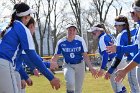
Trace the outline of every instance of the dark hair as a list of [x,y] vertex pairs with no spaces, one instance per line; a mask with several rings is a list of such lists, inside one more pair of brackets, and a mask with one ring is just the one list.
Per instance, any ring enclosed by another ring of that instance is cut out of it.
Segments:
[[93,26],[96,27],[103,28],[106,33],[106,29],[104,24],[102,23],[98,24]]
[[120,22],[125,22],[125,24],[121,25],[125,28],[123,29],[127,29],[128,39],[128,44],[131,44],[131,34],[128,21],[127,17],[123,16],[117,16],[115,19],[115,21]]
[[30,7],[26,4],[22,2],[21,3],[15,4],[13,9],[14,11],[12,15],[11,20],[9,24],[6,28],[6,29],[3,30],[1,34],[1,37],[3,37],[6,31],[9,27],[12,27],[14,21],[17,20],[21,20],[22,17],[19,17],[15,15],[18,13],[24,12],[28,10],[29,10]]
[[134,3],[136,6],[140,7],[140,0],[135,0]]
[[26,26],[28,28],[30,24],[35,24],[35,21],[33,17],[32,16]]

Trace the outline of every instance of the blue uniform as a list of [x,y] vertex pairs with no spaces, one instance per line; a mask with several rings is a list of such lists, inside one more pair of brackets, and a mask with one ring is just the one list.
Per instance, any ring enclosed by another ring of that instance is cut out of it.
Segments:
[[[102,57],[102,62],[101,69],[105,69],[106,67],[110,67],[113,59],[116,55],[115,53],[111,54],[108,54],[106,50],[106,46],[110,46],[111,41],[113,44],[113,42],[110,36],[103,32],[103,33],[100,34],[98,38],[99,40],[98,49],[99,47],[99,52]],[[112,87],[115,93],[120,93],[122,90],[123,85],[120,83],[115,82],[114,80],[115,74],[112,74],[110,80]]]
[[[123,30],[122,32],[118,34],[117,39],[116,45],[118,46],[122,46],[120,45],[125,46],[129,45],[130,44],[128,43],[132,44],[132,41],[129,42],[128,39],[128,37],[127,30]],[[131,60],[133,58],[131,54],[130,56],[130,53],[124,54],[126,53],[119,53],[119,51],[116,55],[116,58],[120,60],[122,60],[123,57],[127,57],[127,60]],[[109,72],[111,75],[114,71],[116,69],[111,67],[109,70]],[[130,32],[133,33],[134,36],[135,31]]]
[[[139,55],[137,54],[140,48],[140,42],[139,37],[140,39],[140,33],[139,29],[140,31],[139,27],[140,29],[140,25],[135,31],[134,29],[133,32],[135,35],[133,38],[134,44],[133,45],[123,46],[117,46],[117,51],[115,52],[119,53],[117,52],[126,53],[133,53],[135,55],[135,54]],[[140,63],[140,62],[136,59],[134,58],[133,60],[137,60],[137,61],[134,62]],[[138,22],[139,26],[140,24],[140,22]],[[135,56],[135,57],[136,57],[137,56]]]
[[[26,92],[21,92],[25,89],[21,89],[21,80],[28,80],[29,78],[28,74],[26,73],[25,68],[24,70],[22,65],[24,64],[28,66],[29,68],[30,66],[30,70],[33,71],[36,67],[35,66],[31,61],[27,55],[26,55],[24,51],[23,50],[21,55],[20,52],[20,51],[19,49],[16,59],[14,60],[15,64],[15,72],[17,84],[18,86],[17,85],[19,93],[24,93]],[[50,63],[46,62],[42,62],[47,66],[45,67],[50,68]],[[42,58],[41,60],[43,61]]]
[[[134,30],[131,30],[131,40],[129,43],[128,39],[128,35],[126,30],[123,30],[118,36],[118,40],[117,38],[118,42],[116,45],[119,46],[126,46],[134,43],[135,39],[134,41],[135,37],[135,35],[137,30],[136,29],[132,29]],[[128,79],[131,90],[131,93],[139,93],[140,92],[139,87],[136,76],[136,68],[134,69],[128,73]],[[117,58],[122,61],[121,62],[119,65],[119,66],[122,65],[124,67],[126,64],[125,65],[126,61],[125,62],[124,58],[128,58],[126,59],[129,64],[130,60],[132,60],[132,59],[134,55],[134,53],[121,53],[119,52],[116,57]],[[113,73],[116,68],[112,67],[111,67],[108,72],[111,74]]]
[[113,54],[108,54],[106,51],[106,46],[109,46],[111,42],[114,42],[112,41],[110,36],[104,33],[103,33],[99,35],[101,36],[98,37],[99,41],[98,46],[100,55],[102,56],[102,62],[101,69],[105,69],[108,62],[108,61],[111,62],[113,58],[114,58],[116,54],[115,53]]
[[[140,48],[140,38],[139,40],[140,36],[139,32],[140,34],[139,28],[138,26],[138,28],[131,31],[132,35],[134,35],[132,39],[134,43],[133,45],[123,46],[117,46],[117,54],[118,52],[125,53],[131,53],[129,54],[133,57],[131,59],[136,62],[139,63],[139,59],[138,55],[139,55],[138,51]],[[130,86],[132,86],[131,88],[132,93],[139,93],[140,91],[139,84],[140,86],[140,79],[139,81],[140,76],[139,72],[140,68],[140,64],[137,69],[137,70],[136,72],[136,68],[132,70],[128,73],[128,77],[129,76],[133,77],[128,81],[130,82]],[[140,24],[140,22],[137,23]],[[130,81],[134,80],[133,81],[133,82]],[[137,71],[137,76],[136,74]],[[134,88],[132,89],[133,86]]]
[[74,40],[71,41],[71,42],[67,40],[67,38],[65,37],[59,40],[57,44],[55,54],[62,54],[64,57],[64,63],[65,61],[63,68],[64,66],[64,74],[66,82],[67,93],[82,93],[82,86],[84,78],[85,64],[83,61],[83,53],[87,52],[87,49],[86,44],[83,38],[77,35],[76,35],[74,39]]
[[[25,52],[22,51],[22,55],[21,53],[15,60],[15,64],[16,66],[15,71],[18,71],[20,73],[21,77],[21,79],[27,80],[29,77],[23,68],[22,64],[23,66],[23,64],[27,65],[30,69],[32,71],[36,68],[34,64],[33,64],[29,58],[25,53]],[[50,68],[50,62],[43,62],[47,68]],[[41,59],[42,61],[44,60],[42,59]]]
[[11,62],[15,59],[17,52],[19,49],[20,48],[25,51],[25,52],[28,56],[30,59],[32,63],[34,63],[38,70],[39,69],[43,75],[51,81],[54,77],[52,73],[48,70],[42,62],[41,58],[39,58],[39,57],[35,51],[33,40],[30,32],[28,28],[19,21],[16,20],[13,24],[13,27],[9,30],[7,31],[5,35],[2,39],[2,41],[0,45],[0,58],[7,60]]
[[70,42],[65,38],[64,38],[60,40],[59,41],[57,46],[58,46],[56,49],[55,55],[56,54],[61,54],[61,52],[64,57],[65,62],[68,63],[73,64],[77,64],[77,62],[82,62],[80,61],[84,59],[83,58],[82,53],[87,52],[87,48],[86,47],[85,42],[83,42],[84,40],[80,38],[82,37],[77,36],[76,35],[76,39],[71,42]]

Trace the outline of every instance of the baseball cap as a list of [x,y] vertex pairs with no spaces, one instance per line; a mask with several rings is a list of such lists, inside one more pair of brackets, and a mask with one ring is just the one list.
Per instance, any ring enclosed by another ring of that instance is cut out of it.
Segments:
[[73,24],[69,24],[66,26],[66,30],[67,29],[71,27],[75,27],[77,30],[77,26]]

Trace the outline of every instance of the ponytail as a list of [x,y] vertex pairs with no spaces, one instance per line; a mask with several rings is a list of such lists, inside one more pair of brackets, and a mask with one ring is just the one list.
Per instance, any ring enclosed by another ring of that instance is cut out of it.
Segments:
[[13,23],[16,18],[16,10],[12,15],[12,16],[11,20],[9,24],[6,28],[6,29],[3,30],[1,34],[1,37],[3,37],[7,29],[13,26]]
[[127,20],[125,23],[127,23],[125,25],[126,31],[127,29],[128,41],[129,46],[131,43],[131,33],[129,28],[129,24]]
[[1,38],[2,37],[4,36],[7,29],[13,26],[13,22],[16,20],[21,20],[22,16],[17,16],[17,13],[24,12],[30,9],[30,7],[26,4],[22,2],[21,3],[15,4],[13,10],[15,10],[12,15],[11,20],[9,24],[6,28],[6,29],[3,30],[1,34]]

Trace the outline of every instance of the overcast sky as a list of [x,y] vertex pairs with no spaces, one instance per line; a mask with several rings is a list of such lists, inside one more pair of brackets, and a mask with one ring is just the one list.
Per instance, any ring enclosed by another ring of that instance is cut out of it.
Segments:
[[[0,20],[1,22],[1,18],[4,16],[10,16],[8,15],[12,13],[12,11],[11,11],[13,7],[14,6],[9,3],[11,1],[7,0],[0,0]],[[115,16],[115,15],[114,11],[115,11],[112,7],[109,11],[108,17],[107,20],[111,22],[111,25],[113,21],[111,20],[114,20]],[[91,0],[81,0],[81,7],[84,7],[84,9],[88,9],[89,7],[89,2],[91,2]],[[128,15],[128,13],[130,9],[130,7],[125,5],[123,5],[123,10],[122,14],[124,15]],[[63,2],[70,2],[67,0],[59,0],[58,5],[59,3],[58,8],[59,9],[61,9],[59,8],[63,6],[61,5],[65,3]],[[125,0],[126,3],[131,4],[132,4],[132,0]],[[71,7],[69,6],[68,5],[66,11],[69,12],[67,11],[71,11]],[[5,4],[6,7],[1,7],[3,3],[4,4]],[[111,0],[106,0],[109,1]],[[113,13],[114,15],[112,15]],[[121,5],[121,2],[120,3]]]

